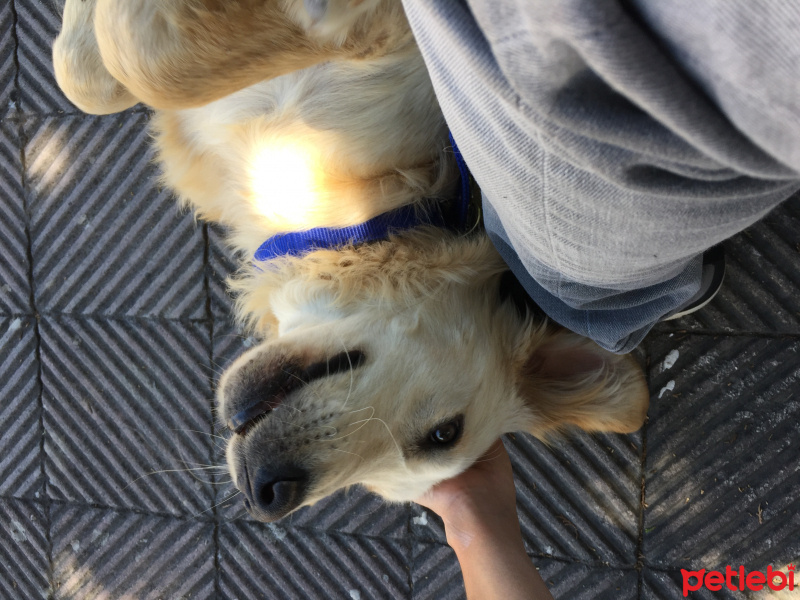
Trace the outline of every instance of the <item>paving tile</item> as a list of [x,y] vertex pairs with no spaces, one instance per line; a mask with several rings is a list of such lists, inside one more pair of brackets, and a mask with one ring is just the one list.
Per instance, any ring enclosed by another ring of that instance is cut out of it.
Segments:
[[231,319],[232,309],[233,300],[226,287],[226,278],[233,274],[238,268],[239,259],[225,242],[224,230],[220,225],[208,224],[210,281],[209,282],[209,290],[212,314],[223,319]]
[[764,219],[725,243],[727,267],[726,279],[718,295],[708,306],[692,315],[660,325],[658,331],[697,330],[744,333],[800,333],[800,226],[800,195],[796,195],[771,213]]
[[[741,600],[745,599],[760,600],[770,599],[779,600],[789,600],[798,598],[798,585],[793,592],[788,589],[776,590],[765,589],[757,590],[731,591],[727,586],[727,582],[722,584],[720,590],[711,591],[704,585],[696,590],[691,586],[697,583],[696,579],[690,577],[686,591],[689,598],[700,600]],[[681,600],[685,598],[683,586],[684,582],[682,573],[678,571],[663,571],[644,568],[643,573],[642,599],[647,600]],[[733,587],[738,587],[738,578],[732,578]],[[777,587],[781,587],[781,580],[776,580],[773,584]]]
[[342,490],[310,507],[301,509],[286,519],[288,525],[298,528],[306,528],[388,538],[407,538],[411,511],[410,505],[405,504],[387,503],[380,497],[357,486],[347,490]]
[[220,588],[223,597],[245,599],[339,598],[359,600],[401,598],[410,598],[410,545],[394,540],[337,534],[313,533],[286,528],[277,523],[269,525],[243,522],[221,524],[219,535]]
[[647,428],[646,489],[643,549],[646,564],[663,569],[714,568],[728,564],[743,565],[752,570],[771,564],[783,564],[800,556],[800,462],[800,398],[797,393],[800,374],[800,340],[691,335],[676,335],[651,339],[651,388],[654,392]]
[[0,597],[11,599],[45,599],[49,597],[49,587],[48,574],[49,568],[47,535],[48,525],[46,511],[41,503],[0,498]]
[[187,521],[84,507],[56,506],[52,508],[52,538],[55,599],[116,598],[215,599],[215,558],[214,527],[212,523]]
[[76,117],[32,119],[25,124],[29,141],[26,151],[31,213],[34,271],[37,305],[40,310],[77,314],[128,316],[160,316],[172,318],[205,318],[206,304],[203,234],[190,215],[181,215],[169,193],[157,187],[147,131],[147,115],[128,114],[106,117]]
[[445,544],[435,543],[415,542],[413,550],[412,576],[413,600],[452,600],[466,598],[463,578],[459,563],[453,550]]
[[54,500],[80,502],[174,514],[200,514],[213,506],[213,493],[204,468],[211,456],[209,375],[202,366],[207,366],[211,335],[204,324],[184,324],[168,321],[121,321],[63,317],[41,320],[46,471],[48,496]]
[[[640,472],[641,441],[638,434],[629,436],[579,433],[574,432],[553,443],[549,448],[525,433],[505,437],[506,447],[512,459],[517,490],[517,506],[524,539],[529,552],[558,558],[593,562],[600,561],[618,566],[631,566],[636,562],[635,551],[638,532],[641,479]],[[425,516],[424,523],[420,522],[421,509],[415,508],[411,528],[418,539],[445,542],[440,520],[429,512]]]
[[[215,504],[218,515],[224,520],[233,520],[247,517],[246,512],[243,507],[241,498],[232,483],[226,466],[225,451],[226,441],[229,435],[227,428],[217,417],[214,421],[214,446],[214,452],[212,464],[219,465],[220,469],[214,471],[214,476],[217,483],[215,490],[216,497]],[[214,394],[220,376],[234,359],[257,342],[254,338],[249,338],[239,332],[238,328],[225,318],[215,319],[212,349],[212,363],[214,374]]]
[[[633,600],[638,598],[638,572],[633,569],[617,569],[593,566],[575,562],[553,560],[534,556],[532,560],[554,597],[558,599],[583,600],[607,599],[612,600]],[[449,546],[433,543],[416,543],[414,549],[414,559],[412,572],[414,600],[453,600],[466,598],[462,573],[455,554]]]
[[0,257],[0,313],[12,314],[25,313],[32,313],[30,301],[29,268],[22,185],[22,172],[20,150],[21,141],[18,132],[18,125],[10,120],[0,120]]
[[[0,36],[0,116],[9,111],[16,113],[16,98],[15,81],[17,70],[15,59],[16,41],[16,34],[7,34]],[[0,7],[0,31],[7,32],[14,32],[14,14],[11,2],[5,2]]]
[[17,12],[17,35],[19,46],[18,52],[20,73],[19,80],[21,107],[25,114],[40,114],[60,112],[77,112],[76,108],[62,94],[55,81],[52,62],[52,44],[61,27],[61,9],[65,0],[15,0],[14,4]]
[[599,561],[619,566],[634,565],[640,518],[641,460],[641,440],[639,435],[589,434],[575,431],[549,448],[528,435],[515,435],[508,447],[514,466],[517,488],[517,503],[523,534],[528,550],[533,553],[592,562]]
[[7,496],[35,498],[41,496],[43,491],[41,440],[41,419],[39,369],[36,354],[35,322],[33,318],[15,317],[0,317],[0,407],[0,422],[3,426],[0,430],[0,495]]
[[618,569],[545,559],[533,558],[534,562],[552,594],[556,599],[589,600],[637,600],[639,596],[638,586],[639,574],[635,569]]

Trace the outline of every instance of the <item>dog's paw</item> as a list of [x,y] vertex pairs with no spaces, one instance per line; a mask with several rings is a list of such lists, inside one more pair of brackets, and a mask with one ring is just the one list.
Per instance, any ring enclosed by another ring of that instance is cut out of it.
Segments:
[[138,100],[117,80],[106,69],[101,58],[95,34],[93,21],[95,1],[68,0],[65,5],[63,14],[62,29],[54,42],[52,55],[56,82],[69,100],[81,110],[90,114],[108,114],[122,111],[136,104]]

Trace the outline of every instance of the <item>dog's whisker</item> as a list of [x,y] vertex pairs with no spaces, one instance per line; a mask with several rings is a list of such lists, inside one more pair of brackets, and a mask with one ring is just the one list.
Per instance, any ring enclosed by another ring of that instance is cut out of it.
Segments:
[[502,451],[498,449],[491,454],[483,456],[479,459],[475,460],[473,464],[481,463],[490,461],[495,459],[502,454]]
[[[306,386],[307,382],[295,374],[288,371],[284,369],[283,373],[295,379]],[[299,408],[288,405],[282,403],[281,406],[286,406],[299,413],[301,412]]]
[[361,455],[356,453],[343,450],[334,448],[330,449],[337,452],[339,452],[352,455],[357,457],[361,460],[363,461],[364,459]]
[[341,409],[343,409],[347,406],[353,390],[354,384],[353,364],[348,350],[344,341],[340,336],[339,341],[344,351],[348,361],[349,365],[349,369],[350,379],[348,391],[344,402]]
[[230,517],[227,517],[223,519],[222,520],[227,523],[242,520],[247,514],[246,510],[241,510],[234,515]]
[[[222,365],[217,362],[212,358],[210,361],[213,366],[220,369],[224,372],[224,371],[227,367],[227,365]],[[228,336],[223,336],[223,338],[228,337],[233,337],[234,335],[232,334]],[[247,338],[243,338],[241,339],[245,339]]]
[[352,422],[343,428],[346,429],[354,425],[361,423],[361,425],[351,432],[344,435],[324,441],[334,441],[339,440],[354,434],[358,432],[362,428],[370,421],[373,419],[374,409],[372,413],[369,418],[356,421]]
[[223,504],[228,501],[233,499],[237,495],[241,493],[239,490],[234,490],[236,491],[226,498],[208,508],[194,515],[195,518],[208,512]]
[[341,414],[351,414],[359,412],[366,410],[373,410],[373,415],[375,410],[373,406],[367,406],[360,409],[355,409]]
[[206,370],[219,377],[223,375],[223,371],[219,370],[218,370],[212,366],[207,365],[203,364],[198,364],[199,367]]
[[210,432],[203,431],[191,429],[177,428],[170,428],[171,431],[178,432],[185,432],[196,433],[208,436],[214,438],[218,438],[224,441],[227,441],[227,438],[219,435],[214,434]]
[[218,483],[197,478],[192,471],[199,470],[217,469],[221,471],[228,469],[226,467],[216,466],[209,466],[207,467],[201,467],[178,469],[162,469],[149,472],[142,475],[131,481],[120,490],[125,491],[131,486],[144,479],[151,476],[172,473],[188,473],[197,480],[203,483],[215,485]]
[[226,470],[226,465],[198,463],[186,462],[183,464],[190,465],[194,465],[186,470],[198,470],[207,469],[209,470],[213,469]]
[[390,429],[385,421],[379,418],[375,417],[370,420],[376,420],[383,424],[387,432],[395,445],[399,455],[402,457],[403,453],[400,447]]

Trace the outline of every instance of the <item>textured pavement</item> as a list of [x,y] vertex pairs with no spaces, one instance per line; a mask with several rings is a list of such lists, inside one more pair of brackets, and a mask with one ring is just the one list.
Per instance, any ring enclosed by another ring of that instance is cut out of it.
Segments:
[[[168,191],[157,188],[146,131],[149,114],[140,108],[110,117],[83,116],[62,97],[52,79],[49,48],[59,24],[57,2],[0,0],[0,424],[0,599],[181,598],[463,598],[462,577],[438,519],[417,506],[390,506],[356,488],[270,526],[247,519],[233,494],[221,465],[219,429],[212,412],[213,386],[221,368],[252,341],[238,335],[228,320],[229,301],[222,281],[233,265],[217,231],[179,213]],[[518,482],[518,509],[528,551],[558,599],[682,599],[680,569],[780,568],[800,558],[800,198],[795,197],[754,227],[727,243],[729,270],[723,291],[703,313],[659,327],[640,348],[648,366],[652,403],[646,427],[632,436],[573,434],[547,448],[523,434],[507,437]],[[697,592],[697,598],[794,597],[790,592],[727,592]]]

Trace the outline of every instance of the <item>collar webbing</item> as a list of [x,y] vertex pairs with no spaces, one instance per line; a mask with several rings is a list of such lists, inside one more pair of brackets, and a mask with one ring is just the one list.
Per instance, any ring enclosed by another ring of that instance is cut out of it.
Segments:
[[451,133],[449,137],[461,177],[460,198],[454,206],[444,202],[430,202],[422,205],[410,204],[377,216],[361,224],[340,228],[329,228],[321,227],[303,231],[278,234],[265,241],[257,250],[254,256],[255,261],[266,261],[283,256],[299,256],[313,250],[339,248],[347,245],[371,242],[386,239],[391,232],[400,232],[424,225],[451,228],[458,231],[466,231],[470,210],[470,174]]

